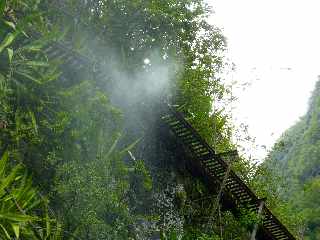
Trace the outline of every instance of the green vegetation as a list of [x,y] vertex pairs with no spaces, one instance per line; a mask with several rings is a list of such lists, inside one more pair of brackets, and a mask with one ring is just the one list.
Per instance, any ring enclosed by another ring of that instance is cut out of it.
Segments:
[[[159,135],[159,122],[164,102],[174,103],[207,141],[219,152],[232,151],[231,130],[227,115],[220,109],[212,108],[230,92],[222,83],[219,76],[224,66],[223,55],[226,45],[224,38],[219,30],[208,23],[206,18],[210,10],[203,0],[146,1],[138,0],[109,1],[35,0],[10,0],[0,2],[0,151],[2,158],[0,162],[0,239],[197,239],[201,240],[226,239],[248,239],[248,230],[261,221],[251,212],[241,211],[238,221],[229,211],[221,211],[217,197],[210,194],[205,187],[186,172],[180,173],[174,163],[177,157],[173,150],[165,146],[166,139]],[[270,190],[261,188],[264,181],[264,171],[242,158],[233,167],[246,182],[265,196]],[[75,63],[70,62],[68,51],[82,60]],[[50,50],[64,47],[63,55]],[[270,202],[274,202],[275,196],[270,194]],[[315,181],[309,188],[318,187]]]
[[1,180],[0,191],[1,196],[0,207],[1,210],[0,215],[0,235],[1,239],[49,239],[56,240],[61,239],[62,228],[60,224],[55,221],[54,219],[49,217],[48,210],[47,200],[43,198],[38,194],[36,189],[32,187],[32,182],[21,165],[17,165],[11,168],[9,172],[7,169],[8,161],[14,159],[11,159],[8,152],[5,152],[0,161],[0,182]]
[[319,118],[320,108],[320,82],[317,83],[309,102],[309,108],[306,114],[293,126],[287,130],[279,140],[268,157],[265,163],[274,174],[279,176],[283,183],[279,185],[277,191],[279,196],[283,203],[278,206],[277,210],[280,214],[289,216],[293,220],[291,224],[299,231],[299,235],[305,239],[315,240],[320,238],[320,208],[319,203],[320,191],[320,173],[319,148],[320,140],[319,136],[320,130]]

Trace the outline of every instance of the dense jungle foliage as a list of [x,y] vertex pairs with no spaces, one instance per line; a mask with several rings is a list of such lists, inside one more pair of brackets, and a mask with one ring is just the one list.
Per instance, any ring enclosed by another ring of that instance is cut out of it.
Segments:
[[[206,22],[210,10],[203,0],[146,1],[142,0],[97,1],[86,0],[1,0],[0,5],[0,164],[0,239],[192,239],[247,239],[253,226],[257,221],[255,214],[244,212],[236,220],[230,212],[213,211],[219,203],[216,196],[210,196],[203,185],[186,172],[178,172],[175,163],[175,153],[164,146],[165,139],[160,137],[159,120],[166,102],[175,104],[207,141],[220,153],[236,148],[231,141],[231,128],[223,108],[212,108],[229,93],[219,77],[224,66],[223,53],[226,47],[225,39],[219,30]],[[234,168],[243,179],[262,196],[267,195],[271,206],[275,205],[276,198],[266,186],[276,186],[271,177],[267,179],[266,170],[240,158]],[[73,65],[66,55],[49,54],[49,50],[59,46],[83,60]]]
[[280,197],[284,203],[278,207],[280,211],[285,211],[286,214],[290,214],[292,218],[296,218],[299,225],[299,235],[304,239],[313,240],[320,239],[320,207],[319,203],[320,195],[320,162],[319,158],[320,130],[319,118],[320,108],[320,83],[318,80],[309,102],[309,108],[306,114],[293,126],[287,130],[279,140],[269,155],[265,163],[283,182],[282,186],[278,189]]

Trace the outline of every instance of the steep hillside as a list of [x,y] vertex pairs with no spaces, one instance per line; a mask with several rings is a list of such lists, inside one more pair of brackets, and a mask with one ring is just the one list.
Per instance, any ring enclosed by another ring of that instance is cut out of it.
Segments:
[[[88,0],[84,1],[56,0],[0,0],[0,239],[43,240],[81,239],[92,240],[140,240],[151,239],[174,240],[215,240],[220,239],[247,240],[249,235],[255,235],[258,225],[267,223],[280,240],[282,230],[274,227],[274,217],[262,222],[256,211],[246,188],[232,172],[239,175],[245,183],[258,193],[259,198],[267,196],[269,206],[276,201],[271,194],[261,194],[262,186],[270,187],[263,171],[256,171],[257,167],[246,158],[234,156],[235,144],[231,141],[233,128],[230,123],[226,104],[233,100],[232,94],[221,78],[225,66],[224,53],[226,49],[226,41],[220,30],[207,21],[211,11],[205,0],[171,0],[167,1],[123,0]],[[167,117],[167,103],[175,107],[186,118],[193,128],[183,129],[174,127],[197,154],[201,153],[201,160],[217,173],[213,174],[223,184],[212,184],[208,187],[188,172],[180,160],[185,148],[172,139],[163,123]],[[241,200],[240,209],[235,216],[222,203],[228,186]],[[186,138],[194,136],[193,127],[205,139],[210,148]],[[229,164],[219,163],[220,171],[208,161],[213,157],[224,157]],[[281,219],[287,219],[287,211],[281,211]],[[33,176],[31,182],[26,174]],[[213,154],[212,147],[219,155]]]
[[289,209],[292,214],[301,220],[301,238],[313,240],[320,239],[320,158],[320,79],[316,85],[309,102],[309,107],[307,113],[293,126],[286,131],[276,144],[266,160],[265,164],[277,175],[283,179],[285,187],[279,187],[279,195],[285,203],[279,209],[279,211],[284,210],[284,208]]

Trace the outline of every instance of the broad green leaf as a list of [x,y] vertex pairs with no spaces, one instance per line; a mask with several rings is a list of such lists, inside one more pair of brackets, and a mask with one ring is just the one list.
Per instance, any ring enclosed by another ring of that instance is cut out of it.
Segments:
[[11,44],[15,38],[17,34],[9,33],[7,35],[0,45],[0,53],[2,52],[4,48],[5,48]]
[[14,23],[9,21],[5,21],[4,19],[4,23],[13,29],[16,30],[16,27]]
[[8,56],[10,64],[12,62],[13,54],[13,49],[9,48],[7,48]]
[[39,218],[37,217],[23,214],[13,213],[3,213],[1,214],[0,215],[0,219],[4,219],[12,221],[20,222],[24,222],[33,221],[39,220]]
[[21,177],[23,176],[17,176],[15,179],[15,181],[17,181],[23,178]]
[[20,231],[20,226],[17,224],[12,224],[13,231],[17,239],[19,239]]

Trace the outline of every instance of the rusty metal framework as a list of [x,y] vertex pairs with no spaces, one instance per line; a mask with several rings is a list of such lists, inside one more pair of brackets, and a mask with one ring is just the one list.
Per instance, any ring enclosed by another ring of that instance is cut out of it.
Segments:
[[[235,213],[239,207],[244,207],[250,211],[254,211],[261,214],[262,218],[262,223],[256,235],[256,239],[261,240],[295,240],[294,236],[286,228],[271,212],[266,205],[260,206],[263,200],[259,199],[237,175],[234,171],[229,169],[227,164],[221,157],[221,155],[215,153],[215,152],[198,133],[175,108],[168,106],[169,111],[163,118],[163,120],[171,134],[175,137],[181,147],[191,153],[192,168],[197,168],[195,172],[197,172],[196,177],[200,176],[206,185],[210,187],[210,186],[214,185],[216,189],[223,184],[223,193],[221,197],[221,205]],[[190,169],[192,174],[194,169]]]

